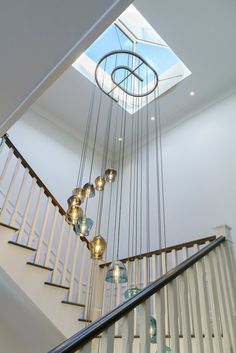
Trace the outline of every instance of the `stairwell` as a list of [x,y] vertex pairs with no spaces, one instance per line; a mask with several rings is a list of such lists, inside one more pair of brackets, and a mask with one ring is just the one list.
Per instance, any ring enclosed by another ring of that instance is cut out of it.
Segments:
[[[104,280],[109,263],[93,262],[90,258],[87,241],[76,236],[72,226],[66,223],[64,210],[7,137],[0,147],[0,293],[1,298],[0,321],[4,321],[6,326],[19,336],[18,352],[9,342],[8,353],[30,352],[45,353],[61,342],[66,342],[51,352],[62,353],[79,351],[108,353],[115,352],[165,352],[168,345],[172,352],[196,353],[208,352],[225,353],[236,353],[236,302],[235,261],[230,238],[230,230],[227,226],[215,228],[215,236],[210,236],[186,243],[121,260],[127,267],[129,283],[115,287],[106,284]],[[142,289],[141,293],[125,302],[123,297],[125,289],[137,286]],[[150,344],[150,319],[153,315],[157,321],[155,342]],[[198,258],[198,254],[210,247],[210,251]],[[189,263],[187,269],[181,265],[185,262]],[[6,352],[6,348],[0,347],[0,353]],[[194,262],[187,262],[195,256]],[[182,270],[178,272],[178,266],[182,266]]]

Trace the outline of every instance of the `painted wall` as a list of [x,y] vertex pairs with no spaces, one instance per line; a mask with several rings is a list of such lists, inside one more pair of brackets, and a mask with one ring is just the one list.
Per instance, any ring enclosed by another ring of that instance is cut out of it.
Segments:
[[[169,131],[163,134],[163,156],[166,224],[167,245],[179,243],[212,234],[212,227],[226,223],[233,227],[233,236],[236,241],[235,201],[236,197],[236,163],[235,159],[236,141],[235,137],[236,133],[236,95],[233,95],[193,117]],[[10,137],[59,201],[66,208],[66,199],[75,183],[79,162],[79,156],[81,149],[81,143],[73,137],[52,123],[32,112],[28,112],[10,131]],[[122,221],[120,251],[119,256],[127,256],[128,248],[128,235],[127,230],[129,190],[126,186],[123,191]],[[158,236],[156,223],[151,222],[151,249],[158,248]],[[156,196],[152,194],[150,205],[151,219],[157,221],[157,209]],[[149,145],[150,160],[155,160],[155,141],[151,141]],[[129,180],[130,166],[128,156],[125,162],[125,181]],[[109,252],[112,252],[112,239],[115,235],[111,226],[109,242]],[[95,159],[98,171],[101,164],[101,156],[98,152]],[[150,170],[150,178],[155,179],[155,162]],[[95,167],[94,177],[99,173]],[[144,220],[142,234],[145,230],[145,218]],[[143,198],[143,209],[145,209],[145,198]],[[142,178],[145,184],[145,171]],[[145,234],[143,236],[143,244],[145,244]],[[91,205],[91,212],[95,209]],[[105,235],[105,221],[103,230]]]

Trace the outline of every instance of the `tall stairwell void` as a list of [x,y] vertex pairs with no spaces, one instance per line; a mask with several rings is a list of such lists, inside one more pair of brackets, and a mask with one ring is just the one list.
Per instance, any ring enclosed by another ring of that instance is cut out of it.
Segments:
[[[116,353],[162,353],[169,351],[176,353],[236,353],[236,267],[229,227],[223,226],[214,228],[215,235],[182,244],[124,259],[127,269],[129,282],[122,285],[112,286],[105,283],[105,276],[109,263],[91,261],[87,241],[76,236],[72,226],[66,223],[65,212],[7,137],[0,148],[0,273],[0,321],[5,322],[20,338],[27,348],[12,348],[9,341],[9,348],[3,347],[0,341],[0,353],[45,353],[49,351],[53,353],[85,352]],[[140,293],[128,300],[123,300],[124,290],[136,286],[142,289]],[[156,326],[150,326],[150,317],[156,318]]]

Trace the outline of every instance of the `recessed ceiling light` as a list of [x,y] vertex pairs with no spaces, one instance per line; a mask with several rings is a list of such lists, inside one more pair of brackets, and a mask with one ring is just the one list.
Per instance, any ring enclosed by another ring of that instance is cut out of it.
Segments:
[[118,140],[119,141],[121,142],[122,140],[123,142],[123,138],[119,137]]
[[154,121],[155,119],[155,117],[151,117],[150,120]]
[[192,90],[190,93],[190,96],[194,96],[195,94],[194,90],[193,92]]

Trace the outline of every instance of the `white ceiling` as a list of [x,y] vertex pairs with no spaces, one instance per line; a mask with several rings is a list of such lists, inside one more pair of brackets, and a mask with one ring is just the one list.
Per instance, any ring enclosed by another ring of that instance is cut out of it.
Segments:
[[97,1],[91,0],[73,0],[69,1],[59,0],[1,0],[0,23],[0,42],[1,54],[0,77],[0,137],[16,120],[71,64],[82,51],[94,41],[97,35],[102,32],[120,13],[132,0],[101,0]]
[[[176,86],[161,98],[161,113],[163,127],[168,128],[177,124],[220,99],[236,91],[236,68],[235,64],[236,54],[235,34],[236,12],[236,2],[232,0],[201,0],[197,1],[189,0],[174,1],[168,0],[164,1],[156,0],[137,0],[133,3],[192,72],[192,75]],[[90,97],[92,84],[74,69],[70,67],[43,95],[37,102],[34,108],[72,133],[78,132],[83,135]],[[195,91],[195,97],[190,96],[190,91]],[[101,133],[100,144],[103,138]]]

